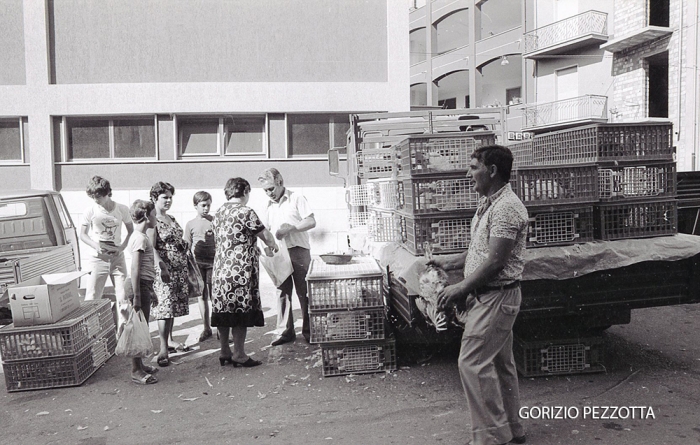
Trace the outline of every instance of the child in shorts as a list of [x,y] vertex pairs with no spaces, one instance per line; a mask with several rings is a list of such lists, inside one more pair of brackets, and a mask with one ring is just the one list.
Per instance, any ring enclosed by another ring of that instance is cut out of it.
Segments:
[[204,282],[204,287],[202,295],[198,297],[198,303],[201,316],[203,320],[203,330],[199,338],[200,343],[213,336],[210,323],[209,302],[211,293],[212,275],[215,252],[215,244],[212,223],[213,217],[209,215],[212,202],[212,196],[207,191],[197,191],[193,197],[193,203],[198,215],[186,224],[184,238],[189,245]]
[[[130,208],[130,214],[134,224],[134,231],[129,241],[128,248],[132,255],[131,270],[131,278],[133,293],[130,298],[134,311],[142,311],[147,322],[149,318],[151,305],[157,302],[153,287],[153,283],[156,277],[153,247],[146,233],[147,230],[155,228],[157,222],[155,208],[152,201],[136,200]],[[136,356],[132,361],[132,369],[131,376],[134,383],[145,385],[157,383],[157,379],[152,374],[156,373],[159,369],[144,364],[142,358]],[[161,266],[161,271],[166,271],[165,267]],[[162,277],[164,281],[168,281],[168,277]]]

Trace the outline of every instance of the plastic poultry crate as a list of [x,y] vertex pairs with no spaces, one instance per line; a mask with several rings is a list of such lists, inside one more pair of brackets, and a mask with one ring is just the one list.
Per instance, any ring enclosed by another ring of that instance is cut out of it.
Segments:
[[672,142],[672,123],[654,123],[646,122],[637,124],[618,123],[610,124],[597,124],[575,127],[548,133],[536,135],[533,141],[533,165],[554,165],[614,161],[672,161],[674,154]]
[[526,248],[543,247],[561,245],[568,245],[592,241],[594,240],[594,210],[592,206],[560,206],[532,208],[528,209],[529,217],[528,231],[526,241]]
[[677,233],[677,201],[673,199],[627,202],[619,202],[612,204],[600,204],[596,206],[596,220],[597,224],[596,239],[605,240],[613,240],[652,237],[668,235],[673,235]]
[[412,215],[401,213],[397,213],[400,219],[402,238],[402,242],[405,248],[414,255],[423,255],[427,246],[435,253],[445,253],[462,252],[468,248],[470,239],[471,221],[475,211],[465,211],[458,213],[447,213],[435,215]]
[[402,210],[407,213],[418,214],[424,214],[446,212],[459,210],[476,209],[479,199],[478,193],[473,188],[473,181],[461,174],[433,175],[409,178],[401,178],[399,193]]
[[307,277],[307,285],[310,311],[326,311],[344,309],[363,309],[383,307],[384,303],[382,280],[382,270],[372,257],[354,257],[350,263],[339,265],[333,265],[325,264],[321,259],[313,259]]
[[375,242],[395,242],[400,241],[401,237],[399,219],[395,212],[374,210],[369,212],[368,221],[368,230],[369,238]]
[[116,331],[110,303],[106,298],[100,300],[84,301],[79,308],[66,318],[54,324],[29,327],[16,327],[9,325],[0,330],[0,355],[5,362],[46,357],[55,357],[73,355],[77,353],[89,343],[107,331]]
[[364,149],[354,155],[356,171],[359,177],[365,179],[369,179],[390,178],[397,175],[400,171],[400,166],[396,150],[391,147],[387,148]]
[[346,311],[314,312],[309,313],[310,331],[310,343],[325,343],[344,342],[362,340],[383,340],[385,336],[385,312],[383,307],[375,309],[359,309]]
[[599,192],[598,169],[595,164],[585,165],[538,167],[526,167],[515,171],[516,183],[515,191],[526,206],[535,205],[544,205],[586,203],[593,203],[599,200]]
[[369,221],[370,213],[366,211],[359,211],[355,209],[351,209],[349,215],[349,227],[352,229],[368,230]]
[[393,339],[382,341],[360,342],[341,344],[321,345],[323,369],[323,377],[343,375],[393,371],[397,369],[396,350],[395,343]]
[[523,167],[527,167],[533,165],[533,140],[529,138],[529,140],[517,143],[510,144],[506,147],[510,149],[513,156],[513,171]]
[[469,166],[471,155],[479,146],[495,144],[495,133],[488,131],[473,131],[468,134],[460,133],[417,135],[413,135],[398,143],[394,146],[400,158],[402,174],[411,176],[423,174],[431,174],[449,172],[466,172]]
[[603,365],[604,355],[604,343],[602,337],[598,337],[571,339],[541,340],[524,340],[518,336],[514,336],[513,351],[517,369],[522,376],[528,377],[588,373],[606,371]]
[[63,387],[80,385],[84,382],[106,362],[114,353],[117,341],[113,330],[103,331],[103,335],[92,341],[77,353],[69,356],[19,360],[3,363],[7,391],[10,392]]
[[666,163],[621,166],[617,165],[598,169],[599,185],[599,194],[601,202],[608,202],[635,199],[639,198],[643,199],[671,197],[676,196],[677,182],[676,165],[672,162]]

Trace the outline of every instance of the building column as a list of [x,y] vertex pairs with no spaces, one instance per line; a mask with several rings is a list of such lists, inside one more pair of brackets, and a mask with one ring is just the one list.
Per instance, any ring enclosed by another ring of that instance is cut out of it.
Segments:
[[36,106],[32,108],[32,113],[28,117],[28,131],[30,170],[30,183],[32,188],[55,190],[55,171],[52,144],[52,135],[50,118],[47,107],[40,105],[48,102],[48,93],[50,76],[49,63],[48,4],[47,0],[23,0],[26,79],[27,90]]

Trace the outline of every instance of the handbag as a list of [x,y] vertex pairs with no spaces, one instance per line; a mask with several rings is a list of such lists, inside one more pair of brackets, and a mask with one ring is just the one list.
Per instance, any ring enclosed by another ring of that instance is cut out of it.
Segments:
[[292,274],[293,270],[291,259],[284,240],[278,240],[278,250],[272,258],[264,254],[260,254],[260,261],[266,271],[270,277],[275,287],[278,287]]
[[119,356],[134,357],[148,357],[154,352],[147,321],[142,311],[135,311],[132,309],[128,319],[120,336],[114,353]]
[[203,295],[204,287],[204,281],[200,271],[191,253],[188,252],[187,257],[187,266],[189,289],[189,298],[197,298]]

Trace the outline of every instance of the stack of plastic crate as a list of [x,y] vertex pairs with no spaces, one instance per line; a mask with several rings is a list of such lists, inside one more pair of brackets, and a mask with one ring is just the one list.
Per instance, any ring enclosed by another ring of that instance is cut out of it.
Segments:
[[307,276],[309,304],[310,342],[321,346],[324,376],[329,376],[390,371],[396,369],[396,353],[394,341],[386,336],[386,318],[383,294],[383,280],[382,271],[374,258],[357,256],[348,264],[335,265],[327,264],[319,259],[313,260]]
[[671,141],[672,125],[668,123],[641,123],[637,124],[599,124],[580,126],[536,135],[531,142],[511,146],[515,158],[517,193],[528,208],[530,223],[527,243],[528,247],[574,244],[595,239],[608,240],[669,235],[677,232],[675,193],[676,172]]
[[109,299],[83,302],[80,308],[68,317],[54,324],[29,327],[16,327],[9,325],[0,330],[0,353],[8,392],[75,386],[82,384],[113,355],[116,347],[115,326]]
[[478,203],[478,195],[473,189],[472,181],[466,177],[472,154],[478,147],[495,143],[495,134],[489,131],[468,132],[410,136],[396,145],[396,150],[400,155],[401,169],[398,177],[400,206],[397,212],[399,220],[402,242],[405,248],[414,255],[422,255],[427,248],[436,253],[446,253],[464,251],[468,246],[469,241],[471,220]]

